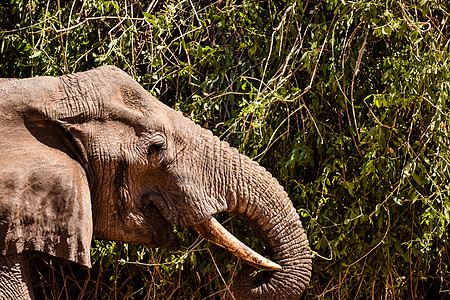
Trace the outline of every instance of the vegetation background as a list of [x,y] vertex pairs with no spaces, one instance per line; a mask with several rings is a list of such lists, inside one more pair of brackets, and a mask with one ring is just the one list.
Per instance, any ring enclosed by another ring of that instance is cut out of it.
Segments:
[[[162,101],[193,119],[266,167],[287,190],[304,224],[314,253],[312,278],[304,297],[308,299],[436,299],[450,296],[449,229],[450,216],[449,99],[450,89],[449,18],[450,8],[447,1],[407,0],[328,0],[314,1],[270,0],[266,1],[118,0],[5,0],[0,3],[0,77],[57,76],[109,64],[122,68]],[[189,228],[175,228],[184,246],[177,252],[94,239],[92,246],[93,269],[86,270],[74,265],[36,256],[33,260],[37,294],[49,299],[232,299],[228,289],[241,265],[235,257],[202,240]],[[262,246],[242,221],[224,214],[219,217],[234,234],[258,251]]]

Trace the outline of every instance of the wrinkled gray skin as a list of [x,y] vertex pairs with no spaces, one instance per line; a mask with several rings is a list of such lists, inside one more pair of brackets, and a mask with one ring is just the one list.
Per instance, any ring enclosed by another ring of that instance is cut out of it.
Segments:
[[34,299],[31,279],[29,274],[30,272],[27,260],[24,254],[17,254],[19,255],[0,256],[0,299]]
[[311,270],[311,256],[307,239],[297,213],[284,190],[272,176],[257,164],[211,134],[154,98],[124,72],[114,67],[106,66],[86,72],[59,77],[43,77],[0,82],[0,256],[0,293],[8,293],[8,286],[18,285],[22,287],[24,299],[30,298],[31,290],[24,251],[37,250],[90,267],[89,250],[92,234],[102,238],[159,247],[177,248],[178,242],[172,230],[171,224],[187,226],[195,225],[222,211],[232,212],[248,220],[250,225],[259,232],[271,254],[272,260],[281,266],[283,270],[266,272],[268,278],[264,280],[250,276],[251,268],[244,269],[233,285],[233,294],[238,299],[298,299],[309,282]]

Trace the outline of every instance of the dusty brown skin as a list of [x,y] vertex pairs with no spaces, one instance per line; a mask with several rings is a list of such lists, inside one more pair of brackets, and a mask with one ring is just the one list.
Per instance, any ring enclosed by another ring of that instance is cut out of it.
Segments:
[[[28,250],[37,250],[90,267],[89,248],[92,234],[102,238],[142,244],[152,247],[176,248],[178,243],[170,224],[193,226],[206,238],[222,246],[259,268],[274,270],[266,273],[266,280],[249,276],[251,269],[245,269],[233,286],[234,296],[238,299],[298,299],[309,281],[311,270],[311,255],[307,239],[297,213],[287,195],[275,179],[260,166],[175,111],[166,106],[153,97],[124,72],[114,67],[106,66],[86,72],[59,77],[44,77],[19,80],[0,80],[0,255],[9,258]],[[246,219],[259,232],[271,254],[272,261],[265,260],[246,248],[239,248],[240,243],[223,232],[223,228],[211,217],[219,211],[229,211]]]

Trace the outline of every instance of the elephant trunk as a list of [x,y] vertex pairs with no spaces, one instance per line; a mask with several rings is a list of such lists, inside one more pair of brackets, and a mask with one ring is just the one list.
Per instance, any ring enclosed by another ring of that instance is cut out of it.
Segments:
[[[213,144],[219,145],[220,149],[213,152],[220,153],[220,160],[224,165],[220,180],[213,178],[212,182],[219,182],[223,184],[215,190],[219,190],[217,197],[225,197],[227,202],[227,211],[234,213],[249,221],[250,226],[258,231],[264,242],[273,262],[260,256],[248,248],[240,247],[239,242],[232,242],[229,247],[227,242],[220,242],[227,239],[226,234],[219,230],[215,238],[211,237],[213,230],[202,230],[203,224],[194,226],[202,236],[229,250],[238,257],[242,258],[251,265],[260,269],[273,271],[259,273],[257,276],[252,276],[254,269],[246,268],[241,273],[233,286],[233,294],[238,299],[298,299],[305,289],[309,281],[311,273],[311,253],[307,238],[296,211],[287,194],[275,178],[262,167],[245,156],[240,154],[226,143],[217,141]],[[202,223],[214,226],[215,220],[208,220]],[[240,249],[229,249],[235,247]]]

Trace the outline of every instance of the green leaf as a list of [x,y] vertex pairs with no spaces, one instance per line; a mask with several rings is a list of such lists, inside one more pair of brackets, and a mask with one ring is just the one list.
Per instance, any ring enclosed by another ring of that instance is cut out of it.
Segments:
[[42,53],[43,52],[39,50],[36,50],[32,52],[34,53],[29,57],[31,58],[35,58],[39,57]]

